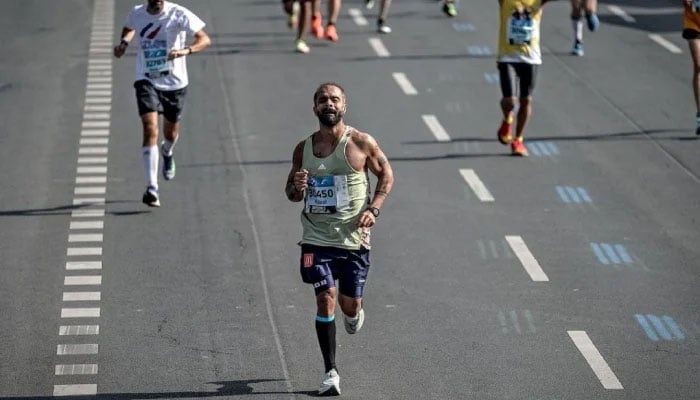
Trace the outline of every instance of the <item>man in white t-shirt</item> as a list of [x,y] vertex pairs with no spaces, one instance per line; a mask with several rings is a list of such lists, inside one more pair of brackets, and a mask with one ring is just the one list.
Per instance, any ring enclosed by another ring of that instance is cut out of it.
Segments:
[[[137,50],[135,86],[138,109],[143,125],[143,158],[148,184],[146,191],[143,196],[143,202],[149,206],[156,207],[160,206],[158,191],[158,139],[159,135],[158,114],[164,114],[164,138],[160,150],[163,156],[163,176],[166,181],[175,177],[175,164],[173,156],[173,148],[178,138],[181,118],[188,81],[185,57],[191,54],[202,51],[210,45],[210,38],[203,29],[206,23],[186,8],[172,2],[161,0],[148,0],[143,4],[135,6],[128,15],[122,31],[121,41],[114,49],[114,55],[118,58],[122,56],[133,39],[137,37]],[[186,42],[187,36],[194,37],[194,41],[188,46]]]

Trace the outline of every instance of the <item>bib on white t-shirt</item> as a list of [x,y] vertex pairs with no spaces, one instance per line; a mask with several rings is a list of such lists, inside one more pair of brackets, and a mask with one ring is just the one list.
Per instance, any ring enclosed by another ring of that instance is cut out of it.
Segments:
[[187,36],[192,36],[197,32],[203,29],[205,25],[202,20],[186,8],[174,3],[165,1],[161,14],[153,15],[148,13],[146,5],[139,5],[134,7],[127,17],[125,27],[135,30],[136,41],[138,45],[136,65],[136,80],[148,79],[158,90],[176,90],[188,86],[188,77],[186,65],[186,57],[181,57],[171,60],[167,60],[167,55],[173,50],[185,49]]

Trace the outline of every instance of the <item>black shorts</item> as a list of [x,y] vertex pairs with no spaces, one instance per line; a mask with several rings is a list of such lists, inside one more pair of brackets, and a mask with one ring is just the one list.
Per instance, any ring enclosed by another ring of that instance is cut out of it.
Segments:
[[687,28],[682,31],[682,37],[687,40],[700,39],[700,32],[696,30]]
[[301,244],[300,272],[304,283],[313,284],[316,295],[336,285],[334,280],[338,280],[338,289],[341,294],[354,298],[361,298],[363,293],[370,266],[370,253],[369,249],[350,250],[330,247],[325,247],[306,244]]
[[174,123],[180,120],[184,107],[184,103],[186,92],[186,87],[184,88],[171,91],[164,91],[155,88],[149,80],[139,80],[134,83],[139,116],[151,112],[156,112],[163,114],[164,118],[170,122]]
[[538,65],[520,62],[515,63],[509,62],[497,62],[499,74],[500,84],[503,97],[515,97],[515,77],[517,77],[519,83],[518,97],[528,97],[532,95],[535,88]]

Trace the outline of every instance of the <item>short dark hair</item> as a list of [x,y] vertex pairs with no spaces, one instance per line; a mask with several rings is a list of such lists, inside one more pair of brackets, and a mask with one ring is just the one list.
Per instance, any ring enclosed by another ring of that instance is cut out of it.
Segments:
[[344,98],[345,96],[345,91],[340,84],[333,82],[327,82],[320,84],[314,93],[314,96],[313,101],[315,105],[318,93],[322,90],[328,87],[335,87],[339,89],[343,95]]

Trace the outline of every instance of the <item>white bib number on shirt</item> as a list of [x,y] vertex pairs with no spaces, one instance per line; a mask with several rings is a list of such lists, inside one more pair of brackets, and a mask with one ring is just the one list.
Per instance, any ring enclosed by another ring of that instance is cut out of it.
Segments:
[[343,175],[329,176],[315,176],[307,178],[309,187],[307,190],[305,212],[312,214],[333,214],[349,205],[349,200],[347,184],[347,177]]
[[158,77],[169,74],[170,69],[170,64],[167,58],[168,52],[166,48],[151,48],[149,49],[143,50],[146,75],[150,77]]
[[509,43],[515,45],[529,44],[531,43],[535,26],[535,22],[531,17],[520,14],[519,15],[511,16],[508,23],[508,39]]

